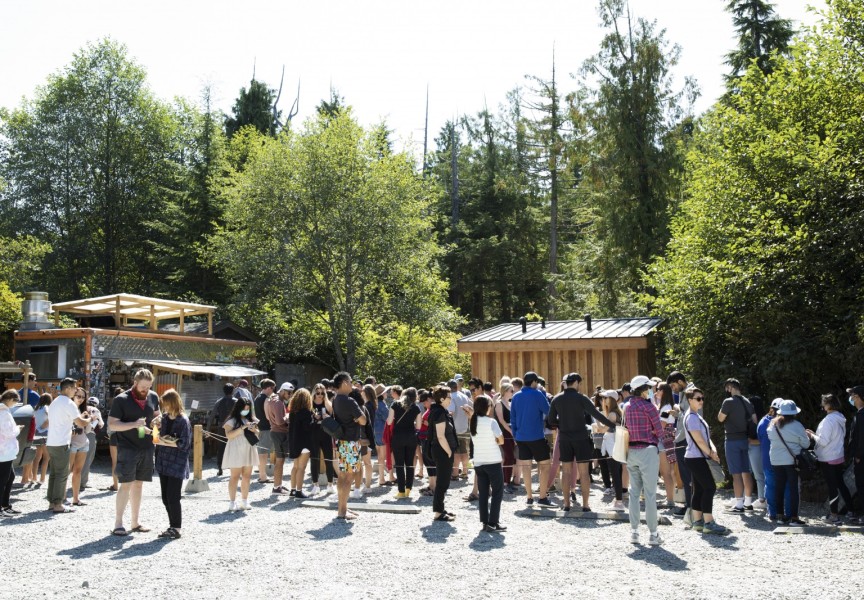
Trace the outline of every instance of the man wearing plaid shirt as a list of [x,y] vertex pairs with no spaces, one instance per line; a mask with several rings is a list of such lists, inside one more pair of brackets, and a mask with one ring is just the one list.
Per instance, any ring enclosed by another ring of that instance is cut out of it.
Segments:
[[656,547],[662,543],[657,527],[658,523],[656,497],[656,493],[659,471],[659,461],[658,444],[663,432],[658,412],[648,397],[651,382],[646,376],[638,375],[631,382],[632,396],[628,399],[628,403],[624,416],[624,424],[629,433],[629,446],[627,465],[630,480],[629,499],[629,512],[631,528],[631,543],[639,544],[640,496],[644,490],[646,520],[650,534],[648,544]]

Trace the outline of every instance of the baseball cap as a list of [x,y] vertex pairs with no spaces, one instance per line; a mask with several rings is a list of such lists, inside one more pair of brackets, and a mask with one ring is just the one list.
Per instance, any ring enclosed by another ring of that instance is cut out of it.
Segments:
[[630,381],[631,390],[634,390],[638,388],[643,386],[650,385],[650,379],[643,375],[637,375]]
[[448,387],[450,387],[452,389],[456,389],[458,386],[456,379],[450,379],[447,383]]
[[90,406],[94,406],[94,407],[99,405],[99,400],[98,398],[94,396],[95,397],[89,397],[86,403]]
[[278,391],[280,392],[283,391],[294,391],[294,386],[289,382],[284,382],[280,387]]
[[845,390],[850,394],[857,395],[864,400],[864,385],[857,385]]
[[617,401],[619,399],[619,395],[617,391],[613,390],[609,389],[611,390],[604,390],[600,392],[600,396],[607,397],[613,399]]
[[533,383],[539,381],[540,379],[537,373],[533,371],[527,371],[523,377],[523,381],[525,386],[529,386]]
[[581,382],[582,378],[580,374],[575,372],[567,374],[564,378],[564,382],[569,385],[576,382]]
[[463,375],[461,374],[455,374],[453,378],[456,381],[464,381]]
[[780,408],[780,406],[783,401],[783,399],[778,397],[773,400],[772,401],[770,407],[776,410]]

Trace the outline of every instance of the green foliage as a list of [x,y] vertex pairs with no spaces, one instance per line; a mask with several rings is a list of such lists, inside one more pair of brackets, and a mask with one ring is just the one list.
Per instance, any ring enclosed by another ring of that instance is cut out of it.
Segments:
[[739,92],[726,103],[717,104],[702,120],[687,160],[689,192],[672,224],[673,235],[667,257],[656,261],[651,270],[658,292],[655,302],[668,319],[669,363],[691,371],[699,383],[715,382],[734,374],[765,397],[788,396],[814,407],[820,393],[838,391],[857,381],[864,366],[863,310],[859,295],[864,281],[864,211],[860,149],[864,143],[864,128],[857,110],[864,102],[864,38],[850,33],[848,16],[864,16],[846,2],[837,2],[823,27],[806,35],[786,59],[778,59],[770,78],[753,68],[739,81]]
[[[697,92],[689,79],[683,91],[673,91],[670,69],[678,63],[679,49],[668,45],[663,31],[657,31],[655,24],[640,18],[632,22],[623,0],[602,0],[600,7],[601,19],[608,32],[601,43],[600,51],[583,65],[582,76],[586,87],[572,97],[571,118],[577,131],[584,131],[585,135],[572,149],[585,177],[579,196],[577,217],[585,234],[567,259],[572,281],[562,282],[562,296],[579,304],[563,311],[571,314],[584,307],[600,315],[621,316],[633,305],[633,295],[643,291],[642,270],[654,257],[662,254],[668,239],[667,210],[675,189],[679,144],[675,134],[685,115],[682,106],[685,92],[691,101]],[[597,88],[587,87],[589,77],[597,80]]]
[[754,61],[758,70],[767,75],[773,71],[773,54],[787,54],[794,31],[790,20],[778,18],[773,4],[764,0],[730,0],[727,4],[727,9],[733,16],[733,23],[738,35],[738,44],[736,49],[727,55],[727,63],[732,69],[732,73],[726,76],[727,82],[731,87]]
[[146,85],[144,70],[128,58],[126,47],[107,38],[75,54],[70,65],[54,76],[18,109],[4,112],[0,124],[0,175],[7,183],[0,202],[0,235],[30,234],[50,244],[51,252],[45,259],[38,283],[57,300],[124,291],[152,292],[160,287],[161,277],[150,257],[150,240],[157,236],[151,223],[163,220],[164,197],[172,188],[171,143],[177,124],[166,107],[155,100]]
[[16,329],[22,318],[21,305],[23,298],[12,291],[6,281],[0,280],[0,333],[4,333]]
[[11,290],[23,291],[35,281],[38,277],[44,257],[51,249],[49,245],[33,236],[24,235],[14,238],[0,237],[0,247],[2,251],[0,255],[0,281],[6,282]]
[[244,170],[237,175],[229,196],[224,227],[212,238],[213,255],[233,289],[235,304],[246,306],[245,313],[267,304],[288,320],[298,319],[310,328],[325,331],[337,368],[355,371],[359,343],[368,332],[394,321],[441,331],[456,323],[455,315],[444,304],[446,289],[434,264],[441,251],[431,234],[428,213],[430,192],[405,154],[393,154],[381,146],[380,128],[364,131],[346,107],[334,116],[321,115],[305,123],[301,132],[285,132],[277,139],[249,136]]
[[370,331],[364,336],[358,349],[358,373],[374,374],[379,381],[391,381],[398,382],[402,385],[428,388],[442,381],[446,381],[456,373],[470,371],[470,356],[456,352],[457,334],[412,328],[402,324],[391,324],[383,328]]
[[281,115],[281,110],[274,111],[274,104],[276,97],[276,90],[268,87],[264,82],[257,81],[253,78],[250,82],[249,89],[242,87],[232,109],[233,117],[225,117],[225,130],[228,136],[232,136],[245,126],[252,126],[260,133],[275,136],[278,130],[279,119]]

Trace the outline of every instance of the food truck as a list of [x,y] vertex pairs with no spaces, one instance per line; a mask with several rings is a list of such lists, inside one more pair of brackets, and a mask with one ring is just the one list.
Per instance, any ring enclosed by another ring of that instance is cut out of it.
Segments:
[[[155,375],[154,390],[160,394],[171,387],[180,392],[192,423],[204,423],[208,412],[222,394],[223,384],[246,378],[252,386],[253,379],[267,373],[255,368],[257,343],[248,336],[235,334],[241,328],[234,328],[234,340],[214,337],[214,306],[126,294],[120,294],[52,304],[44,292],[28,292],[22,306],[24,319],[14,335],[15,360],[28,361],[38,378],[40,387],[52,391],[64,377],[74,377],[89,395],[97,397],[103,410],[107,410],[116,388],[129,389],[136,369],[148,367]],[[62,314],[73,318],[77,326],[61,327]]]

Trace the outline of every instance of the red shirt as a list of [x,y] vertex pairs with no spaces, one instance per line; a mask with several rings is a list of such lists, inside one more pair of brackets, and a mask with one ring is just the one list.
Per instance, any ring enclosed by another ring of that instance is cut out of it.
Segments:
[[629,433],[629,444],[657,445],[663,434],[663,430],[658,411],[650,401],[639,396],[633,396],[629,398],[624,417],[625,426]]

